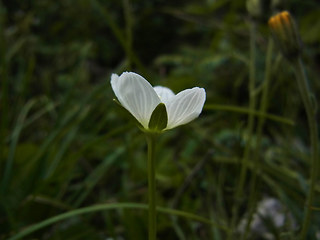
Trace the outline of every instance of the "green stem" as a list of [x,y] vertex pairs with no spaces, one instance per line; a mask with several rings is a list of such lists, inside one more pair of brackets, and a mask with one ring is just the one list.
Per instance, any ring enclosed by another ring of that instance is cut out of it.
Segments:
[[[126,34],[126,42],[127,48],[129,53],[132,53],[132,44],[133,40],[132,35],[132,20],[131,7],[130,0],[123,0],[123,4],[125,20],[126,24],[125,28]],[[128,64],[127,66],[129,70],[132,69],[132,54],[128,54],[127,59],[128,57]]]
[[[109,203],[105,204],[99,204],[87,207],[77,209],[66,212],[46,219],[42,221],[27,227],[24,227],[20,232],[7,239],[10,240],[26,239],[25,237],[37,231],[53,224],[60,221],[77,216],[84,214],[109,210],[130,209],[135,209],[147,210],[148,206],[144,204],[136,203]],[[218,225],[218,224],[207,219],[192,213],[182,211],[163,207],[157,207],[157,211],[161,213],[178,216],[210,225],[215,226],[227,232],[229,231],[227,227],[222,225]]]
[[253,113],[255,109],[256,105],[256,96],[254,92],[255,88],[255,58],[256,54],[255,37],[255,28],[256,26],[254,22],[250,22],[250,54],[249,77],[249,81],[248,85],[249,95],[249,111],[247,131],[248,135],[246,146],[244,152],[240,174],[237,188],[235,192],[234,198],[235,202],[232,208],[231,229],[228,235],[228,240],[234,239],[232,238],[236,230],[236,226],[238,219],[238,212],[240,205],[242,201],[243,193],[244,186],[247,174],[248,165],[249,161],[251,144],[254,125],[254,115]]
[[147,73],[146,69],[140,60],[132,49],[128,48],[128,43],[127,45],[126,37],[123,33],[121,29],[110,16],[111,16],[107,8],[106,8],[97,0],[91,0],[92,5],[95,10],[103,17],[106,23],[110,28],[113,33],[119,42],[131,62],[131,64],[135,64],[136,67],[143,73]]
[[273,40],[269,39],[267,51],[266,61],[265,78],[263,85],[261,100],[260,108],[259,112],[263,113],[259,117],[257,127],[257,137],[256,148],[253,154],[253,169],[257,169],[253,173],[250,188],[249,207],[249,214],[244,235],[243,234],[242,239],[248,239],[249,232],[257,199],[258,192],[257,190],[258,186],[257,179],[257,174],[260,168],[259,165],[259,156],[261,148],[262,136],[262,131],[264,126],[265,120],[264,114],[266,113],[268,104],[268,100],[269,88],[271,72],[272,54],[273,48]]
[[[1,111],[0,118],[0,156],[6,156],[5,149],[5,140],[7,136],[9,127],[9,112],[12,112],[12,109],[9,109],[9,88],[8,69],[8,65],[6,59],[7,50],[5,34],[5,26],[6,10],[0,1],[0,80],[1,84],[0,89],[1,87],[0,98],[0,107]],[[0,203],[2,197],[0,194]]]
[[219,104],[206,104],[204,107],[205,110],[214,110],[229,111],[238,113],[243,114],[252,114],[256,116],[261,117],[277,122],[290,125],[293,126],[295,125],[295,122],[290,119],[267,113],[263,113],[259,111],[250,111],[250,109],[242,107],[229,105]]
[[311,99],[306,76],[301,58],[298,58],[294,63],[294,67],[300,91],[301,97],[302,97],[308,121],[310,135],[311,151],[311,168],[310,170],[311,180],[306,201],[304,214],[304,218],[301,233],[300,239],[305,239],[309,228],[311,218],[312,210],[312,205],[313,203],[316,184],[318,169],[318,129],[316,119],[315,117],[316,113],[315,107],[313,105]]
[[155,174],[155,147],[156,135],[151,133],[147,134],[148,152],[148,199],[149,203],[148,218],[148,232],[149,240],[156,240],[156,195]]

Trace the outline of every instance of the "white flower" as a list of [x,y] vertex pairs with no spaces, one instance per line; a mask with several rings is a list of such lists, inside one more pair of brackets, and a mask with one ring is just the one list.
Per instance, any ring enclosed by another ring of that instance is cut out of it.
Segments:
[[188,123],[198,117],[202,110],[206,98],[206,94],[203,88],[196,87],[182,91],[175,95],[169,88],[158,86],[153,88],[149,82],[141,76],[132,72],[124,72],[119,76],[116,74],[112,74],[111,79],[111,86],[118,100],[124,108],[126,108],[141,124],[145,129],[149,130],[149,122],[152,114],[155,109],[160,103],[164,103],[167,114],[167,126],[162,130],[167,130]]

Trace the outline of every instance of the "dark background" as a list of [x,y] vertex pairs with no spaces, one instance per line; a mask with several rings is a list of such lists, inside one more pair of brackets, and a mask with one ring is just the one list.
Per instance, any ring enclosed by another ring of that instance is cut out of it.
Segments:
[[[6,239],[28,226],[67,211],[100,203],[121,202],[147,203],[146,139],[128,115],[112,101],[114,97],[110,84],[111,73],[120,74],[124,71],[133,71],[142,75],[154,85],[164,85],[176,92],[195,86],[206,88],[207,99],[203,113],[192,123],[167,132],[160,137],[157,147],[157,185],[158,205],[175,208],[194,213],[223,225],[229,225],[242,158],[247,141],[248,96],[250,24],[256,24],[256,71],[255,80],[258,112],[265,75],[266,54],[270,35],[267,23],[270,16],[281,10],[289,10],[295,18],[303,41],[303,59],[312,92],[319,97],[320,53],[320,1],[270,1],[192,0],[183,1],[145,0],[65,0],[61,1],[39,0],[12,0],[1,2],[0,9],[0,121],[0,201],[0,239]],[[261,149],[258,153],[259,166],[249,168],[240,210],[240,221],[246,218],[249,210],[259,208],[248,204],[249,192],[253,172],[258,172],[257,202],[271,198],[281,205],[279,211],[290,223],[277,226],[266,216],[263,222],[264,230],[251,231],[250,239],[266,239],[267,232],[276,239],[296,235],[300,228],[310,170],[308,128],[304,110],[292,68],[275,46],[272,56],[271,76],[267,112],[283,118],[279,119],[266,118],[263,130]],[[139,239],[146,239],[147,223],[145,210],[134,209],[97,212],[66,219],[34,232],[23,239]],[[225,239],[225,230],[186,219],[160,214],[158,226],[158,239]],[[314,233],[320,225],[319,208],[314,216],[310,233]],[[250,150],[255,153],[257,116]],[[249,14],[246,7],[248,3],[254,6]],[[243,110],[229,109],[224,106],[234,106]],[[319,103],[315,96],[314,103]]]

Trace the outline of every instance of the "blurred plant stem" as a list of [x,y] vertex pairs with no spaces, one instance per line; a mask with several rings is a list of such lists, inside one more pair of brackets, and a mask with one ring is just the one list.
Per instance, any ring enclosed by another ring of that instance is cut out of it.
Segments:
[[254,126],[254,116],[253,111],[254,113],[256,105],[255,82],[255,68],[256,48],[255,44],[256,34],[256,24],[254,21],[250,21],[250,53],[249,76],[248,88],[249,96],[249,108],[250,112],[248,116],[247,137],[246,145],[244,151],[241,167],[239,179],[237,187],[235,191],[234,200],[235,201],[232,208],[231,226],[231,230],[228,235],[228,240],[232,240],[235,233],[238,220],[238,212],[241,202],[242,204],[243,192],[244,186],[247,174],[251,146],[253,130]]
[[259,157],[261,149],[262,135],[265,119],[264,115],[267,111],[268,105],[268,99],[271,71],[272,55],[274,43],[271,37],[268,42],[265,71],[265,77],[263,85],[259,112],[263,113],[259,117],[257,125],[257,137],[255,150],[253,154],[253,170],[254,168],[253,175],[251,181],[249,203],[248,202],[249,210],[249,214],[244,235],[243,233],[242,239],[247,239],[250,232],[250,228],[253,217],[255,210],[256,202],[258,197],[258,193],[257,189],[258,189],[259,182],[257,182],[257,175],[260,171],[260,164]]
[[[126,40],[126,37],[121,29],[113,20],[110,16],[112,16],[111,15],[106,8],[101,5],[98,0],[91,0],[92,5],[95,10],[98,11],[105,20],[107,25],[109,26],[114,35],[117,39],[121,45],[127,56],[131,65],[134,64],[138,68],[141,73],[145,73],[146,76],[147,72],[147,71],[142,63],[138,57],[137,57],[132,48],[132,35],[130,40]],[[132,31],[130,23],[128,26],[128,21],[126,30],[128,34],[128,28],[130,28],[130,32]],[[129,10],[124,10],[125,12],[131,10],[127,9]],[[125,0],[123,1],[127,1],[129,0]],[[128,42],[130,43],[128,46]],[[131,19],[133,18],[128,17]],[[131,48],[128,47],[131,46]]]
[[307,116],[309,128],[310,135],[311,151],[311,164],[310,173],[311,179],[307,197],[305,206],[304,217],[301,233],[300,239],[305,239],[309,228],[311,218],[313,199],[314,201],[314,196],[318,171],[318,129],[316,120],[315,115],[316,117],[316,107],[312,103],[311,97],[311,93],[309,89],[307,79],[301,57],[298,57],[292,62],[296,75],[300,92],[304,105]]
[[[104,211],[108,210],[131,209],[137,210],[138,209],[145,210],[149,209],[147,205],[139,203],[122,203],[116,202],[118,203],[112,203],[98,204],[87,207],[71,210],[61,214],[51,217],[39,222],[24,228],[20,231],[7,240],[11,240],[26,239],[22,238],[29,235],[34,232],[44,228],[58,222],[77,216],[85,214]],[[216,226],[225,231],[229,231],[227,227],[222,225],[218,225],[218,224],[200,216],[196,214],[191,213],[174,209],[161,207],[157,207],[157,211],[161,213],[166,214],[178,216],[188,219],[200,222],[209,225]]]
[[[131,10],[130,0],[123,0],[123,6],[125,19],[126,25],[126,43],[128,51],[132,53],[133,52],[132,47],[133,38],[132,29],[133,23],[132,19]],[[128,55],[128,60],[127,58],[128,63],[127,64],[127,68],[128,70],[132,70],[132,59],[131,55]]]
[[[6,48],[5,31],[4,32],[5,24],[5,9],[0,1],[0,74],[1,84],[0,107],[0,143],[0,147],[1,151],[0,154],[0,158],[5,156],[5,153],[3,152],[5,148],[6,130],[8,126],[8,88],[9,88],[7,65],[6,56],[6,52],[7,46]],[[3,178],[0,185],[1,185],[1,190],[0,199],[2,195],[3,197],[4,192],[2,190],[5,188],[4,183],[4,178]],[[5,173],[6,172],[1,172],[1,179]]]
[[235,106],[231,105],[219,104],[206,104],[203,109],[210,110],[229,111],[242,114],[250,114],[250,113],[256,116],[262,117],[273,121],[276,122],[286,124],[293,126],[295,125],[295,122],[293,120],[279,116],[267,113],[263,113],[259,111],[251,111],[250,109],[243,107]]
[[150,133],[146,133],[147,140],[148,146],[148,161],[147,165],[148,175],[148,202],[149,206],[148,213],[148,239],[151,240],[156,240],[156,195],[155,174],[155,152],[156,134]]

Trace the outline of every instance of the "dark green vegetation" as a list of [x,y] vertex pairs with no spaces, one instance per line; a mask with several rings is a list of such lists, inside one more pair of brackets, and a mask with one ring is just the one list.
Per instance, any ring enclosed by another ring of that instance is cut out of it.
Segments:
[[[303,58],[311,89],[316,96],[320,96],[320,1],[286,1],[270,6],[270,1],[262,1],[261,9],[251,4],[251,17],[247,10],[245,1],[217,0],[197,1],[131,0],[63,0],[59,1],[41,0],[8,0],[0,2],[0,223],[0,239],[8,239],[33,224],[45,221],[52,217],[80,208],[109,203],[147,203],[147,150],[145,137],[125,111],[112,101],[114,97],[110,84],[110,74],[131,70],[141,74],[154,85],[165,85],[176,92],[195,86],[204,87],[208,95],[202,115],[190,124],[168,131],[160,137],[157,146],[157,205],[192,213],[223,226],[238,225],[251,215],[263,199],[274,198],[281,203],[280,216],[287,216],[285,223],[278,227],[266,216],[262,217],[266,229],[257,232],[249,229],[245,239],[266,239],[266,231],[277,239],[295,239],[300,230],[310,175],[310,146],[307,120],[293,70],[269,39],[268,18],[278,10],[288,9],[297,20],[304,46]],[[89,208],[86,213],[55,222],[33,232],[21,239],[93,239],[131,239],[142,240],[147,238],[147,213],[144,205],[124,205],[111,204],[109,210],[99,211],[109,206]],[[162,209],[158,221],[158,239],[226,239],[226,229],[199,219],[192,219],[169,214]],[[315,239],[315,231],[320,232],[320,186],[318,177],[314,205],[314,211],[307,239]],[[243,182],[239,179],[243,163],[248,164]],[[320,104],[314,96],[314,106]],[[244,184],[239,194],[238,184]]]

